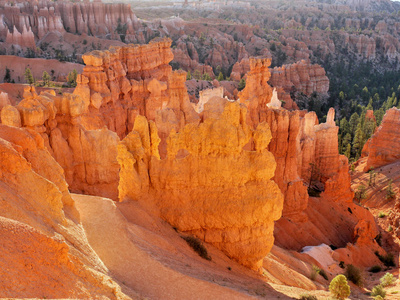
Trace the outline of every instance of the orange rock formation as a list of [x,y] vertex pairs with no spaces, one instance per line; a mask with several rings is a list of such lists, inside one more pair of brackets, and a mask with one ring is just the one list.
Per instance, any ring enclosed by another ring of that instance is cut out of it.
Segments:
[[[108,51],[94,51],[83,56],[86,66],[77,79],[78,85],[72,94],[57,95],[53,92],[36,93],[34,88],[26,87],[22,101],[15,107],[8,105],[1,110],[2,124],[24,127],[37,137],[64,170],[66,180],[73,191],[105,196],[117,199],[117,185],[120,200],[136,200],[180,230],[194,235],[212,244],[242,264],[255,269],[260,268],[262,258],[268,253],[273,243],[274,222],[283,214],[274,230],[277,244],[283,247],[297,250],[306,245],[314,245],[322,242],[343,246],[354,239],[353,234],[362,212],[348,215],[348,210],[359,211],[351,203],[352,195],[347,159],[338,153],[337,140],[338,129],[335,125],[333,108],[329,113],[327,123],[319,124],[314,112],[288,111],[276,105],[269,109],[273,90],[267,83],[270,78],[269,59],[251,59],[246,88],[238,94],[240,101],[232,102],[222,98],[222,87],[215,91],[216,95],[200,103],[204,110],[198,115],[189,100],[185,85],[186,72],[173,71],[169,64],[173,57],[170,48],[171,40],[161,39],[142,46],[113,47]],[[315,226],[320,222],[319,209],[345,220],[343,224],[348,227],[341,235],[326,221],[320,229]],[[317,198],[309,198],[307,191],[309,182],[317,182],[325,188],[322,196],[326,204],[322,209]],[[359,228],[372,228],[368,223]]]
[[395,108],[390,108],[386,113],[383,119],[381,124],[367,143],[363,151],[364,155],[368,155],[368,158],[366,166],[366,170],[383,166],[400,159],[400,155],[398,149],[398,144],[400,140],[400,136],[397,128],[399,124],[400,120],[400,110]]
[[[283,197],[278,187],[272,180],[276,166],[274,157],[267,149],[271,136],[267,123],[260,123],[254,132],[245,122],[246,110],[237,103],[230,103],[221,98],[223,113],[217,117],[211,116],[205,119],[203,123],[186,125],[179,133],[172,132],[168,138],[167,149],[167,158],[160,160],[158,152],[159,139],[154,121],[147,122],[146,118],[138,116],[135,122],[134,129],[120,144],[118,150],[118,160],[121,166],[119,190],[120,200],[131,199],[154,205],[160,213],[161,217],[180,230],[194,235],[212,244],[243,265],[256,269],[261,266],[262,259],[269,251],[273,244],[273,221],[279,219],[282,209]],[[205,111],[210,110],[215,112],[219,103],[212,100],[205,105]],[[242,148],[253,138],[256,150],[248,152]]]
[[174,72],[168,64],[173,58],[170,47],[171,41],[167,39],[152,42],[148,45],[140,46],[115,47],[108,51],[94,51],[82,57],[87,65],[77,79],[78,84],[73,94],[66,93],[61,96],[50,93],[37,94],[34,88],[26,87],[22,101],[15,107],[5,107],[1,113],[2,124],[27,127],[39,133],[44,140],[47,148],[64,170],[67,181],[72,191],[104,196],[117,200],[118,172],[119,167],[116,160],[117,144],[133,127],[133,123],[137,115],[145,115],[148,119],[156,122],[162,141],[160,149],[161,155],[166,155],[166,139],[171,129],[179,130],[185,123],[198,122],[199,118],[189,100],[185,85],[186,73],[178,71]]

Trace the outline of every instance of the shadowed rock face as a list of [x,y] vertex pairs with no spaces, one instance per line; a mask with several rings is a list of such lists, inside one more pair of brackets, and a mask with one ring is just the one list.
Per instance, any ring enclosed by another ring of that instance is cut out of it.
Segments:
[[[278,186],[272,181],[276,165],[273,155],[267,149],[271,136],[268,124],[260,123],[255,131],[245,123],[246,109],[237,103],[225,102],[223,112],[217,118],[211,117],[198,125],[192,124],[187,125],[178,133],[170,133],[167,144],[167,158],[159,160],[157,129],[153,122],[148,123],[144,117],[137,117],[133,131],[118,146],[118,160],[121,166],[119,190],[120,200],[137,200],[155,208],[166,221],[180,230],[194,235],[215,246],[243,265],[256,269],[260,268],[263,257],[270,251],[273,244],[273,221],[281,217],[283,198]],[[254,139],[255,151],[247,151],[243,149],[250,139]],[[205,110],[216,110],[210,102],[205,105]]]

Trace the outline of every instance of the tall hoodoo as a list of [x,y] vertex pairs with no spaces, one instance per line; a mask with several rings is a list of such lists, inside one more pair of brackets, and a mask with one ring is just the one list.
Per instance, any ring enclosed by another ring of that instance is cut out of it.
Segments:
[[[157,146],[160,141],[157,134],[157,129],[153,122],[147,122],[146,118],[140,116],[136,118],[134,129],[118,146],[118,160],[121,166],[119,190],[120,200],[136,200],[148,206],[156,206],[163,218],[181,231],[192,234],[215,246],[243,265],[256,269],[260,267],[264,256],[269,252],[273,244],[273,222],[281,217],[283,198],[278,186],[271,180],[276,166],[274,156],[266,149],[272,136],[267,123],[260,123],[254,131],[246,123],[246,109],[237,103],[231,103],[224,101],[222,113],[216,118],[210,117],[198,125],[189,123],[178,133],[172,132],[168,138],[166,159],[159,159]],[[248,152],[242,148],[253,138],[256,150]],[[205,110],[215,110],[218,101],[211,101],[205,105]]]

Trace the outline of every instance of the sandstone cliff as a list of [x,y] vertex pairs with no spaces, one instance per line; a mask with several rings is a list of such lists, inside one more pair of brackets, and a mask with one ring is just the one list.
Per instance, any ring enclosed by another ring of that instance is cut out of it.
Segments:
[[400,110],[395,108],[390,108],[386,113],[383,119],[381,125],[377,129],[374,134],[367,143],[365,149],[363,149],[364,155],[368,154],[368,158],[366,166],[366,170],[386,165],[400,159],[398,148],[398,144],[400,136],[398,132],[397,127],[400,121]]

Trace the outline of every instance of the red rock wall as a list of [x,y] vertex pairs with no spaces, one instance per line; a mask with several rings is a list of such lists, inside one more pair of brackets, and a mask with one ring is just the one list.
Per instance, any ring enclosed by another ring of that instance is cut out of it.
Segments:
[[395,108],[391,108],[385,114],[381,124],[376,131],[372,137],[367,141],[367,145],[368,149],[363,149],[364,155],[368,154],[366,170],[386,165],[400,159],[400,154],[398,150],[398,147],[400,139],[400,135],[397,129],[399,125],[400,121],[400,110]]

